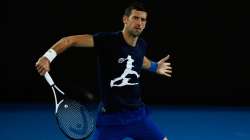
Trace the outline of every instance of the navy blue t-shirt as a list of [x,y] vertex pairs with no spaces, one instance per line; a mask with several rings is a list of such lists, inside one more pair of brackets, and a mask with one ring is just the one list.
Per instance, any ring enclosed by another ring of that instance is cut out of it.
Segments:
[[121,30],[118,32],[112,32],[108,33],[104,32],[95,34],[94,37],[94,45],[96,49],[98,57],[99,62],[98,66],[99,76],[99,86],[102,98],[102,102],[104,106],[107,111],[115,111],[113,112],[125,110],[137,109],[145,105],[141,99],[141,93],[140,84],[139,80],[143,63],[143,59],[145,55],[147,46],[145,41],[140,38],[138,39],[135,47],[128,45],[123,37]]

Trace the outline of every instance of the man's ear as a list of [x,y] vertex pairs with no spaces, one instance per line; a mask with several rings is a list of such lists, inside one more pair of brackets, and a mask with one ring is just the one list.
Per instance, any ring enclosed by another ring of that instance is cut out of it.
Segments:
[[127,24],[128,18],[128,16],[123,16],[123,23],[126,24]]

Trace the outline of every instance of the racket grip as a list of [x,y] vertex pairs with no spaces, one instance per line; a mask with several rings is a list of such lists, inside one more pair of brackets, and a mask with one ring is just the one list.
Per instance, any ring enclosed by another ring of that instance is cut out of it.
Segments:
[[53,86],[54,84],[54,82],[48,72],[46,72],[44,76],[47,82],[48,82],[50,86]]

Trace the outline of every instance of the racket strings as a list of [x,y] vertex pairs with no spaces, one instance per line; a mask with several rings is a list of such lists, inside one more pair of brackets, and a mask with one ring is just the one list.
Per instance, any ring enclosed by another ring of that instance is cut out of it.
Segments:
[[76,139],[79,139],[84,138],[89,136],[95,127],[95,122],[93,118],[93,117],[90,116],[88,111],[85,107],[78,103],[72,100],[66,100],[59,106],[58,110],[57,115],[58,122],[59,120],[60,127],[67,135]]

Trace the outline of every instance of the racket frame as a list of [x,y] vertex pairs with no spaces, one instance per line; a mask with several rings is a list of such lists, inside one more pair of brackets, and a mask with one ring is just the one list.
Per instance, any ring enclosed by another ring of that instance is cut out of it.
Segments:
[[58,108],[60,105],[64,100],[65,99],[60,100],[58,104],[58,101],[56,93],[56,89],[60,94],[65,95],[65,93],[60,89],[56,86],[53,80],[48,72],[46,72],[44,76],[46,80],[51,87],[53,92],[55,104],[55,114],[57,114]]
[[[58,99],[56,94],[56,90],[61,94],[64,96],[65,94],[61,89],[57,87],[53,80],[48,72],[46,72],[44,76],[44,77],[52,89],[54,97],[55,105],[55,115],[57,114],[59,106],[61,105],[64,100],[65,99],[63,99],[58,102]],[[85,137],[82,139],[86,139],[90,137],[94,131],[94,129],[92,129],[90,133]],[[63,131],[62,131],[68,138],[73,139],[75,139],[71,137]],[[57,117],[57,121],[59,121],[58,119]]]

